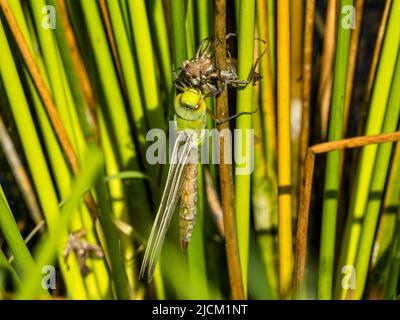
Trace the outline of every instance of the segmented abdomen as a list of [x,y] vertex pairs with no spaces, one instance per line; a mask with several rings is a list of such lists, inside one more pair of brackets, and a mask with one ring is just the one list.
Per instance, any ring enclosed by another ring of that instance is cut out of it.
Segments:
[[190,240],[194,228],[197,211],[197,206],[198,170],[197,163],[190,163],[185,166],[183,179],[182,192],[180,201],[179,222],[181,243],[182,249],[186,249]]

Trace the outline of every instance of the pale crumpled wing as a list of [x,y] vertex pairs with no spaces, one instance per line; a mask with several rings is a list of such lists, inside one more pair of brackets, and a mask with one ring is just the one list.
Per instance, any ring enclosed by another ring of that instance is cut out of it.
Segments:
[[166,185],[164,189],[159,208],[154,222],[152,228],[145,252],[139,275],[139,278],[143,278],[147,268],[148,270],[148,282],[151,282],[155,269],[168,228],[178,200],[180,196],[180,192],[182,185],[184,168],[185,168],[190,151],[195,145],[195,143],[191,137],[184,131],[180,131],[178,134],[171,158],[171,162],[167,178]]

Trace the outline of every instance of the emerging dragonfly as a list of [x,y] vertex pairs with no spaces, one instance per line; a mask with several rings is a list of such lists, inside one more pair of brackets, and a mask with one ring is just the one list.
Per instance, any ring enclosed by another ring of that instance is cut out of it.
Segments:
[[[243,112],[222,120],[216,119],[213,112],[208,109],[204,100],[209,95],[217,95],[224,90],[227,85],[241,84],[245,86],[250,83],[254,76],[253,71],[250,80],[239,80],[236,73],[236,67],[227,70],[225,74],[218,69],[214,63],[213,51],[210,51],[211,43],[207,44],[206,49],[202,49],[204,45],[204,40],[200,46],[194,59],[184,62],[184,67],[179,75],[175,74],[175,86],[183,92],[176,96],[174,104],[177,137],[172,154],[171,163],[161,201],[148,241],[139,275],[139,278],[143,278],[147,268],[148,274],[148,281],[151,282],[164,240],[179,198],[180,198],[179,222],[181,245],[182,249],[186,249],[190,240],[194,228],[197,211],[198,167],[197,168],[199,150],[206,125],[206,117],[207,113],[220,124],[244,114],[251,114],[255,112]],[[218,81],[222,82],[222,88],[218,88]],[[259,62],[260,56],[257,60],[255,65]],[[200,72],[195,74],[195,69]]]
[[182,249],[186,248],[191,237],[194,226],[197,210],[197,178],[198,174],[197,167],[197,151],[202,139],[202,131],[205,127],[206,123],[206,105],[201,91],[195,88],[188,88],[182,93],[176,96],[174,105],[176,114],[175,119],[176,123],[177,137],[175,145],[172,154],[170,168],[168,174],[165,188],[162,196],[161,201],[149,238],[141,268],[139,278],[143,277],[146,269],[148,266],[148,281],[151,281],[164,239],[179,197],[181,198],[180,204],[179,223]]

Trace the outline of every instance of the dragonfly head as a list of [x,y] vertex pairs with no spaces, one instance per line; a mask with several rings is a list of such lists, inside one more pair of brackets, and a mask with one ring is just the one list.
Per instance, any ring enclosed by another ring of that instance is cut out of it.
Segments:
[[206,107],[203,97],[202,93],[200,90],[193,88],[188,88],[182,93],[176,96],[175,101],[175,111],[178,116],[186,120],[195,120],[200,118],[204,114]]

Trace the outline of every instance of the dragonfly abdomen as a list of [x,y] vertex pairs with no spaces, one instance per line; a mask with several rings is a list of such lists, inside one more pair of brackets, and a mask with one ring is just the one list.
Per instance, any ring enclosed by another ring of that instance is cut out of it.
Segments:
[[180,202],[179,223],[180,231],[181,245],[182,249],[186,249],[190,240],[195,225],[195,221],[197,212],[197,205],[198,171],[197,164],[187,164],[185,168],[184,177]]

